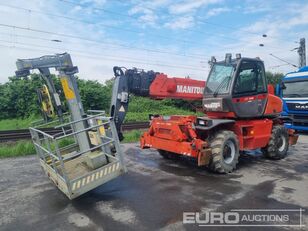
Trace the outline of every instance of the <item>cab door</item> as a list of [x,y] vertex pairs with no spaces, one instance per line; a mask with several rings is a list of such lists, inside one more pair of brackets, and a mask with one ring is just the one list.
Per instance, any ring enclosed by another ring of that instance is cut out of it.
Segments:
[[262,62],[246,60],[242,60],[239,64],[237,68],[236,77],[233,84],[232,99],[233,106],[235,114],[240,118],[255,117],[259,117],[263,115],[265,109],[267,98],[267,84],[266,82],[264,66]]

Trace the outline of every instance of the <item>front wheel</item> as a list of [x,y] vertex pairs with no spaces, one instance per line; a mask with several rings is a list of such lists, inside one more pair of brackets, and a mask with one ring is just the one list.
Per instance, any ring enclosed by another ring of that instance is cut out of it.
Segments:
[[277,160],[285,158],[285,155],[286,157],[289,146],[289,139],[288,130],[282,125],[277,125],[273,126],[271,137],[268,144],[263,150],[264,156],[270,159]]
[[218,131],[210,142],[211,147],[212,151],[212,158],[209,167],[211,170],[220,173],[229,173],[233,171],[235,169],[238,162],[239,156],[239,142],[237,137],[234,132],[226,130],[222,130],[224,131]]

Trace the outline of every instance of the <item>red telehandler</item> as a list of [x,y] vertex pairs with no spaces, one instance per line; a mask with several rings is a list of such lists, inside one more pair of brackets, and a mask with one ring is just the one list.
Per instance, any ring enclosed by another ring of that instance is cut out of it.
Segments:
[[234,60],[230,54],[226,54],[225,60],[218,62],[213,57],[210,63],[211,68],[205,87],[205,82],[183,78],[169,78],[165,75],[151,71],[147,72],[135,69],[126,69],[114,66],[115,79],[111,109],[111,115],[114,119],[120,139],[122,139],[121,126],[128,108],[130,92],[136,95],[147,96],[155,99],[170,98],[176,98],[196,100],[202,99],[204,112],[206,113],[203,117],[191,116],[171,116],[167,118],[162,116],[152,116],[149,130],[143,134],[140,140],[141,148],[156,148],[161,155],[167,158],[176,155],[188,156],[196,159],[199,166],[208,166],[211,170],[221,173],[231,173],[236,167],[240,154],[245,151],[261,149],[265,156],[271,159],[283,159],[286,155],[290,144],[296,144],[298,136],[291,130],[287,130],[279,116],[282,110],[282,102],[280,98],[274,95],[274,88],[267,83],[263,61],[258,58],[242,58],[239,53]]

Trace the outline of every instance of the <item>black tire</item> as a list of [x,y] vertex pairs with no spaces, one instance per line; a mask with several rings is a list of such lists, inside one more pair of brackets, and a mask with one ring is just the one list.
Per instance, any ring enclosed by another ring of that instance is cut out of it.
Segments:
[[218,131],[210,142],[210,144],[212,151],[212,158],[209,165],[209,169],[215,172],[222,173],[229,173],[236,169],[236,166],[238,162],[239,156],[239,142],[237,137],[234,132],[226,130],[221,130],[223,131]]
[[159,153],[163,158],[168,159],[175,159],[175,155],[177,155],[173,153],[168,151],[162,150],[158,150]]
[[286,157],[289,146],[289,139],[288,130],[282,125],[276,125],[274,126],[273,127],[271,137],[268,144],[263,150],[264,155],[265,157],[270,159],[277,160],[282,159]]

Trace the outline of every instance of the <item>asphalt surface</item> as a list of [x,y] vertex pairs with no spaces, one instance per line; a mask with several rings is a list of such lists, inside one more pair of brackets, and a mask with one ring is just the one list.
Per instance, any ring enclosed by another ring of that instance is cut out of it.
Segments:
[[301,220],[306,227],[252,227],[224,228],[230,230],[308,230],[308,136],[302,136],[295,147],[290,148],[289,155],[284,160],[276,161],[267,160],[260,156],[242,156],[238,168],[234,173],[226,175],[218,175],[210,172],[203,168],[195,167],[192,162],[181,160],[165,160],[154,150],[140,150],[137,144],[122,144],[129,171],[127,174],[107,183],[72,201],[68,200],[48,179],[42,171],[35,156],[19,158],[0,159],[0,230],[115,230],[222,230],[222,227],[200,227],[195,224],[182,224],[183,212],[199,212],[203,214],[212,211],[228,211],[232,209],[305,209]]

